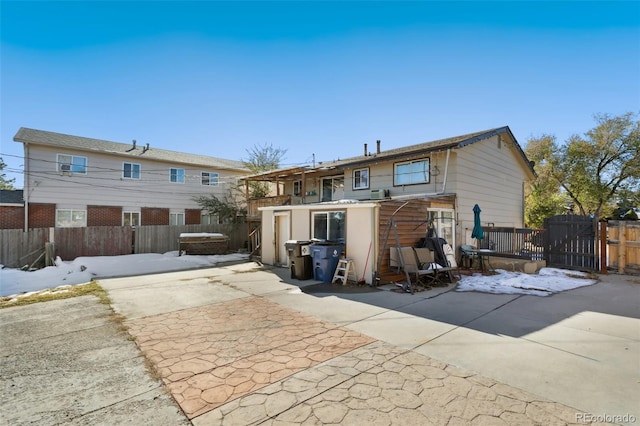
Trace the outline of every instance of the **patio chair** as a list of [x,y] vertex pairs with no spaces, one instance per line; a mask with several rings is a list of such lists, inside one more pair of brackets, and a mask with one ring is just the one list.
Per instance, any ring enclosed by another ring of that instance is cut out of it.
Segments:
[[471,245],[462,245],[459,247],[460,251],[460,263],[463,267],[467,267],[472,270],[474,261],[477,261],[478,259],[477,253],[474,251],[475,247]]
[[415,251],[413,247],[400,247],[400,259],[402,263],[402,269],[407,273],[414,283],[427,289],[431,288],[430,284],[434,282],[436,277],[436,270],[431,268],[427,269],[422,269],[419,265],[418,259]]
[[453,268],[447,260],[447,264],[442,265],[443,262],[437,262],[435,259],[435,253],[431,250],[427,248],[414,248],[419,262],[419,268],[423,270],[433,270],[435,275],[432,284],[442,284],[446,285],[445,280],[445,276],[448,282],[453,282],[453,278],[451,275],[451,271],[458,268],[456,263]]

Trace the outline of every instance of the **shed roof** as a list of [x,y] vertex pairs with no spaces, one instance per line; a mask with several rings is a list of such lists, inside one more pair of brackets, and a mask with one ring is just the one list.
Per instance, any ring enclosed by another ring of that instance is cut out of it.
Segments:
[[21,127],[14,137],[14,141],[28,144],[43,145],[92,152],[108,153],[120,156],[152,160],[203,166],[214,168],[242,171],[248,171],[242,162],[238,161],[206,156],[159,149],[151,146],[147,149],[146,145],[129,143],[128,144],[58,133],[53,132]]
[[23,190],[10,190],[2,189],[0,192],[0,204],[24,204],[23,194]]

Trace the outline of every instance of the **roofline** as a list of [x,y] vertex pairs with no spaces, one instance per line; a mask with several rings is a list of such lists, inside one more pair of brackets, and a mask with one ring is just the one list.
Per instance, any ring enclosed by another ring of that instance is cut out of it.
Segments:
[[[445,151],[451,149],[459,149],[494,136],[507,133],[514,143],[523,160],[527,169],[536,177],[537,175],[531,163],[508,126],[495,128],[456,142],[445,143],[436,145],[431,148],[424,146],[431,143],[437,143],[439,140],[409,146],[407,150],[391,154],[384,155],[384,151],[380,153],[382,156],[375,155],[355,157],[331,162],[324,162],[312,167],[297,167],[307,173],[313,173],[322,172],[323,168],[336,169],[341,169],[362,164],[371,164],[377,162],[381,162],[392,161],[399,158],[405,159],[412,156]],[[286,178],[291,176],[290,169],[280,169],[269,172],[242,177],[243,179],[254,180],[265,180],[276,177],[281,174]]]
[[[167,160],[149,157],[127,155],[126,152],[116,152],[105,150],[82,147],[69,147],[53,143],[48,143],[30,140],[18,136],[23,129],[32,131],[52,134],[93,141],[99,143],[103,142],[121,145],[125,147],[129,145],[125,143],[93,138],[30,128],[26,127],[21,127],[12,140],[28,145],[34,145],[73,150],[84,152],[101,153],[130,159],[135,158],[158,162],[170,162]],[[182,164],[194,166],[202,165],[209,169],[217,169],[244,172],[250,170],[244,167],[233,167],[225,165],[217,165],[213,166],[204,162],[188,162],[177,160],[169,161],[174,164]],[[195,157],[202,157],[213,160],[220,161],[232,161],[242,163],[239,161],[189,153],[158,148],[148,148],[160,152],[171,154],[176,154],[187,155]]]

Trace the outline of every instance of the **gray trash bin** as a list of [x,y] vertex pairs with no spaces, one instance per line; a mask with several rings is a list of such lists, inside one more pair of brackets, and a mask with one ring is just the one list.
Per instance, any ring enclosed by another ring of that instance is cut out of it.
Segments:
[[285,247],[288,253],[290,263],[291,279],[306,280],[313,278],[312,265],[312,261],[309,249],[310,241],[290,240],[285,242]]
[[313,276],[315,280],[327,283],[331,282],[341,255],[343,251],[343,244],[334,242],[329,241],[325,242],[317,242],[310,246],[313,263]]

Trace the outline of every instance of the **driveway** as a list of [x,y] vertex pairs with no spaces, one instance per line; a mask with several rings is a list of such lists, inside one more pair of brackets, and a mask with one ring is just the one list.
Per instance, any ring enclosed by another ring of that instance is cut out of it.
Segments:
[[[604,276],[599,284],[547,297],[458,293],[446,287],[412,295],[368,288],[351,288],[289,279],[289,270],[247,263],[202,270],[103,280],[99,284],[108,291],[114,310],[123,317],[130,339],[107,319],[108,310],[88,297],[0,310],[3,340],[2,379],[3,409],[10,424],[32,423],[56,424],[68,419],[78,424],[121,423],[128,411],[143,423],[166,424],[423,424],[581,424],[599,421],[631,424],[638,419],[640,356],[640,284],[625,276]],[[65,342],[81,342],[80,348]],[[83,372],[101,372],[97,377]]]
[[[382,345],[390,353],[423,356],[425,362],[443,363],[447,366],[539,396],[594,416],[623,423],[626,418],[640,418],[638,376],[640,369],[640,285],[623,276],[606,276],[596,285],[546,297],[480,294],[439,289],[412,295],[387,291],[334,292],[339,286],[325,285],[332,290],[325,293],[314,282],[291,280],[287,268],[262,268],[253,262],[216,269],[124,279],[107,280],[100,282],[112,297],[114,309],[125,316],[134,337],[143,329],[148,316],[167,315],[196,307],[225,306],[227,313],[243,311],[233,305],[240,299],[249,300],[255,310],[254,328],[267,331],[262,310],[277,312],[281,309],[297,312],[320,323],[310,326],[313,333],[320,335],[331,329],[337,333],[358,332],[348,338],[350,346],[340,341],[320,352],[332,352],[330,358],[372,345]],[[259,353],[288,344],[260,341],[250,354]],[[219,414],[226,403],[239,400],[235,397],[211,404],[202,412]],[[146,353],[164,366],[172,362],[154,352]],[[208,418],[197,411],[187,412],[193,421]],[[203,371],[212,371],[210,363],[198,367]],[[229,321],[214,322],[217,330]],[[230,362],[246,359],[240,353]],[[211,319],[211,313],[201,312],[202,317]],[[311,367],[326,361],[318,358]],[[220,349],[210,345],[210,353]],[[163,342],[163,336],[158,336],[157,343]],[[164,372],[165,382],[172,385]],[[286,373],[294,376],[297,370]]]

